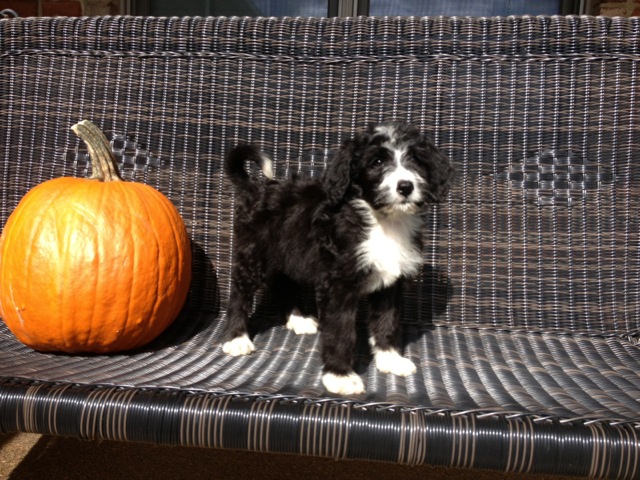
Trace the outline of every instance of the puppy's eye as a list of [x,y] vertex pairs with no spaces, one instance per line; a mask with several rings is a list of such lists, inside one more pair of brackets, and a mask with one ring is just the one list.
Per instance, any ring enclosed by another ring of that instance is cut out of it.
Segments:
[[412,154],[406,159],[407,163],[413,165],[421,165],[424,163],[418,155],[414,154]]
[[372,159],[370,163],[371,166],[380,166],[384,164],[384,159],[379,157],[375,157],[377,158]]

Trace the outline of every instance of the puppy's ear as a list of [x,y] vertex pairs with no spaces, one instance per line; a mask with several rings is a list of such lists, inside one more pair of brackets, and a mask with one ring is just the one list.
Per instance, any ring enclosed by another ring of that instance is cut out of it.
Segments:
[[347,139],[342,144],[339,151],[329,164],[323,175],[322,180],[323,189],[326,193],[327,199],[330,205],[337,205],[344,199],[349,189],[351,182],[351,170],[356,148],[356,142],[351,139]]
[[448,157],[441,153],[438,148],[433,145],[430,141],[425,139],[426,148],[422,151],[420,156],[425,164],[428,174],[427,182],[429,186],[429,193],[434,202],[440,202],[446,199],[455,175],[455,171]]

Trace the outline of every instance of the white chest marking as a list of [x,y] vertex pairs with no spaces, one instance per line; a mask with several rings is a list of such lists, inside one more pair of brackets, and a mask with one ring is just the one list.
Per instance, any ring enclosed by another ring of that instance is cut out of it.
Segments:
[[422,264],[422,258],[421,253],[415,245],[413,239],[421,226],[420,218],[409,215],[404,215],[396,217],[384,217],[376,215],[366,203],[362,202],[357,206],[362,206],[362,210],[369,224],[367,236],[357,249],[358,265],[362,269],[371,271],[365,286],[365,292],[372,292],[391,285],[402,276],[412,276],[417,274]]

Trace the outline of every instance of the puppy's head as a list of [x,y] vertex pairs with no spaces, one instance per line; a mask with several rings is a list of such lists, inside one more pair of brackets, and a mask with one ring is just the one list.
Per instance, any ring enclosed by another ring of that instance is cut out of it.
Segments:
[[384,215],[417,213],[425,204],[438,202],[446,198],[452,178],[453,169],[448,159],[424,136],[413,125],[395,122],[370,126],[367,130],[344,142],[339,153],[330,166],[324,177],[325,185],[334,199],[349,197],[363,199],[374,209]]

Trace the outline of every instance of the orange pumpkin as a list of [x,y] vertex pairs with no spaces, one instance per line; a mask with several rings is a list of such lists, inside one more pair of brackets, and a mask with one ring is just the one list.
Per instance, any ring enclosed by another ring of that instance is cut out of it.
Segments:
[[191,254],[190,243],[184,223],[173,204],[157,190],[144,184],[122,181],[106,138],[96,126],[84,120],[71,128],[86,143],[91,157],[93,174],[91,178],[62,177],[39,184],[28,192],[8,219],[0,238],[0,315],[8,327],[21,342],[39,351],[86,352],[104,353],[131,349],[144,345],[155,338],[176,318],[186,299],[191,279]]

